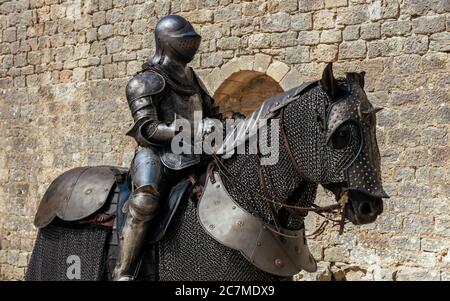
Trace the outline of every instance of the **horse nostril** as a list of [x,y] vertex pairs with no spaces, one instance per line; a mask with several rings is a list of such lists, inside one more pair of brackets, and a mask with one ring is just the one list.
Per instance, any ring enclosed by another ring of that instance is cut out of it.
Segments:
[[372,209],[369,203],[367,202],[363,202],[360,207],[359,209],[361,214],[365,215],[369,215],[372,214]]

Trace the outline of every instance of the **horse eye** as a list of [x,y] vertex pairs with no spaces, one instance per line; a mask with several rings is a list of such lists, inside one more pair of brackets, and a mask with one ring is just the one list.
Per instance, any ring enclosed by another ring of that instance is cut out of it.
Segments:
[[350,144],[351,138],[351,132],[350,127],[346,125],[347,126],[342,127],[335,132],[331,138],[331,146],[335,149],[342,149],[346,147]]

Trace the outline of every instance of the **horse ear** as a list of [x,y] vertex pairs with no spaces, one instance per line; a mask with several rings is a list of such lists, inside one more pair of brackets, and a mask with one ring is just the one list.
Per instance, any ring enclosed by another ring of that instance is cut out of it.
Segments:
[[360,72],[360,76],[359,81],[360,79],[360,85],[362,89],[364,89],[365,81],[365,76],[366,72],[365,71],[361,71],[363,72]]
[[332,101],[339,92],[337,83],[335,78],[334,77],[332,67],[332,62],[328,63],[323,72],[322,75],[320,82],[321,87]]

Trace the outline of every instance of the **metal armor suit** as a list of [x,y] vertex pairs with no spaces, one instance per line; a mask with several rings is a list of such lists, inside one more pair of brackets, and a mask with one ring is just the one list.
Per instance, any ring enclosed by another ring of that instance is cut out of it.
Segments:
[[[212,117],[217,115],[218,111],[213,101],[208,95],[199,79],[187,64],[193,59],[198,49],[201,38],[195,31],[190,23],[182,17],[173,15],[162,18],[155,27],[156,52],[143,66],[143,70],[135,75],[128,83],[126,89],[126,96],[134,120],[134,124],[127,134],[135,138],[139,146],[132,163],[130,171],[133,185],[133,192],[125,207],[127,214],[126,220],[121,235],[121,242],[120,259],[117,265],[114,276],[116,280],[132,280],[138,268],[142,248],[149,223],[157,213],[161,196],[170,184],[168,175],[200,162],[200,157],[196,155],[176,155],[170,151],[170,142],[176,134],[175,127],[175,118],[184,118],[193,123],[194,111],[202,111],[204,117]],[[202,129],[208,128],[206,124]]]

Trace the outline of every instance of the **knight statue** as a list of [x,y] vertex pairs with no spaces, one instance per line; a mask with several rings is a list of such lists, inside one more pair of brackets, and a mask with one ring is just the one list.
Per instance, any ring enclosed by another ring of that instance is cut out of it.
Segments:
[[194,124],[194,111],[201,111],[204,118],[196,128],[201,130],[195,133],[201,137],[213,127],[208,118],[219,117],[218,108],[191,67],[187,66],[193,59],[200,45],[201,37],[187,20],[177,15],[172,15],[161,18],[155,27],[156,52],[142,67],[142,71],[138,72],[128,83],[126,87],[126,96],[134,122],[127,134],[135,139],[138,145],[135,155],[131,164],[130,173],[132,181],[132,193],[124,209],[127,214],[120,237],[121,241],[120,258],[114,273],[115,280],[133,280],[139,265],[139,260],[145,237],[152,220],[157,215],[164,193],[174,184],[173,179],[188,169],[201,163],[202,156],[193,154],[176,154],[171,151],[170,142],[177,133],[176,121],[181,117]]

